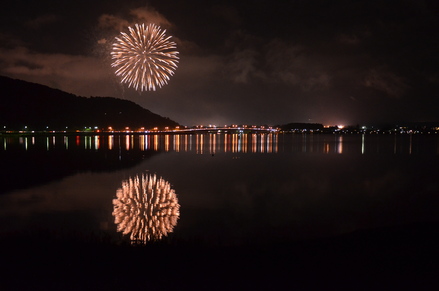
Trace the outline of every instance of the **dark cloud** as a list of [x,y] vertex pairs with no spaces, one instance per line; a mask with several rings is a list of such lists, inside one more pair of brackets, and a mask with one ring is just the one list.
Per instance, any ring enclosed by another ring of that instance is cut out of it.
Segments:
[[154,23],[164,28],[168,28],[172,26],[172,24],[165,17],[152,7],[140,7],[138,8],[130,9],[128,13],[124,13],[127,15],[122,15],[104,14],[99,17],[99,27],[106,29],[113,29],[117,31],[126,31],[128,26],[132,26],[137,23]]
[[56,25],[56,21],[57,23],[60,19],[60,17],[56,15],[40,15],[42,16],[38,16],[34,19],[31,19],[24,24],[31,29],[38,30],[45,27],[45,26],[52,25]]
[[408,87],[402,78],[384,68],[379,68],[377,69],[371,69],[365,78],[364,83],[366,87],[370,87],[375,89],[381,91],[385,92],[388,96],[397,98],[404,94]]
[[212,7],[212,14],[217,16],[222,19],[226,23],[233,27],[236,27],[241,25],[243,21],[236,8],[231,6],[223,5],[216,5]]

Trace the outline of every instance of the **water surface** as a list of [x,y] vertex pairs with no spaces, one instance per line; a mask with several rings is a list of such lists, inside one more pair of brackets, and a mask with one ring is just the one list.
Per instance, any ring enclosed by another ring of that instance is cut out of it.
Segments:
[[[115,201],[124,184],[137,177],[154,176],[163,180],[175,194],[178,207],[172,228],[159,238],[176,242],[195,242],[210,245],[246,245],[324,237],[377,227],[402,225],[417,222],[438,222],[439,138],[434,135],[360,135],[288,134],[198,134],[194,135],[69,135],[0,137],[0,158],[2,162],[2,189],[0,197],[0,235],[5,238],[17,235],[47,233],[82,240],[104,235],[114,241],[133,240],[129,230],[148,233],[154,219],[158,230],[166,219],[166,198],[160,203],[150,202],[155,192],[139,185],[132,185],[129,195],[146,196],[150,198],[126,202],[125,224],[122,228],[115,215]],[[142,214],[149,208],[150,215]]]

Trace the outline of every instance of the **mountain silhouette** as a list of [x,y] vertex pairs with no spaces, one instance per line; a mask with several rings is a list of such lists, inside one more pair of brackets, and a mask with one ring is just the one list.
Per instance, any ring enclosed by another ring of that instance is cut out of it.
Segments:
[[69,130],[80,130],[86,128],[93,128],[106,129],[111,126],[115,130],[123,130],[127,127],[133,130],[143,127],[147,129],[168,127],[172,128],[178,125],[178,123],[166,117],[161,116],[150,111],[131,101],[110,97],[81,97],[42,85],[6,77],[0,75],[0,127],[9,130],[23,130],[26,126],[28,130]]

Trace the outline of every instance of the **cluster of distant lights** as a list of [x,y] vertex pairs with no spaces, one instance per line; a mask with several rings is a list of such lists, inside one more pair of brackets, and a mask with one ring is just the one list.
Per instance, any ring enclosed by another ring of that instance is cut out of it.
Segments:
[[151,129],[146,129],[142,127],[138,129],[133,129],[129,127],[125,127],[124,129],[116,129],[110,126],[105,130],[101,130],[97,127],[94,128],[95,132],[125,133],[133,133],[135,132],[146,133],[175,132],[185,132],[208,131],[216,131],[219,133],[230,130],[241,132],[248,130],[271,132],[275,132],[279,131],[279,128],[268,127],[264,126],[253,126],[249,127],[247,126],[229,125],[231,126],[225,125],[224,127],[212,126],[197,125],[192,127],[184,126],[177,126],[173,128],[169,127],[162,127],[164,128],[155,127]]
[[333,126],[326,125],[323,130],[317,129],[291,129],[287,131],[282,131],[280,132],[301,133],[315,133],[313,132],[320,133],[331,132],[335,134],[337,133],[346,134],[380,134],[425,134],[423,133],[432,134],[430,133],[438,134],[439,130],[439,127],[435,127],[428,130],[420,131],[422,130],[416,130],[410,129],[406,127],[399,127],[391,129],[387,129],[385,130],[371,127],[370,129],[366,126],[362,126],[359,128],[355,128],[342,125],[337,125]]
[[253,131],[270,132],[310,133],[332,132],[333,133],[359,133],[382,134],[396,133],[401,134],[421,134],[425,133],[430,134],[432,133],[437,134],[439,131],[439,127],[435,127],[428,130],[414,130],[402,126],[387,130],[371,128],[362,125],[360,128],[354,128],[342,125],[326,125],[323,130],[319,129],[307,129],[299,128],[282,131],[280,128],[268,126],[250,125],[239,125],[235,124],[229,125],[219,126],[208,124],[210,125],[197,125],[190,127],[186,126],[166,127],[156,127],[148,129],[142,127],[135,129],[127,126],[121,129],[120,128],[116,129],[111,126],[105,128],[101,128],[97,126],[85,126],[84,128],[71,130],[67,125],[64,130],[56,130],[52,129],[47,125],[44,130],[33,130],[25,126],[20,130],[7,129],[7,126],[3,126],[3,132],[12,133],[48,133],[86,132],[93,132],[98,133],[102,132],[119,133],[149,133],[172,132],[186,132],[209,131],[215,131],[218,133],[225,132],[229,130],[240,132],[244,132],[249,130]]
[[[254,125],[250,126],[244,125],[225,125],[222,127],[214,125],[210,125],[206,126],[202,125],[197,125],[192,127],[185,126],[167,127],[161,127],[163,128],[156,127],[149,129],[142,127],[135,129],[131,128],[127,126],[122,129],[117,129],[110,126],[105,129],[101,128],[97,126],[87,126],[80,130],[79,129],[73,130],[76,132],[110,132],[112,133],[123,132],[129,133],[134,132],[143,132],[147,133],[152,132],[168,132],[189,131],[212,130],[249,130],[277,131],[280,129],[266,126],[258,126]],[[41,132],[49,132],[53,133],[60,132],[69,132],[69,128],[65,126],[65,130],[51,130],[48,125],[44,130],[37,130],[37,131],[29,129],[26,125],[22,130],[10,130],[10,132],[30,133]],[[8,128],[4,125],[3,130],[9,132]]]

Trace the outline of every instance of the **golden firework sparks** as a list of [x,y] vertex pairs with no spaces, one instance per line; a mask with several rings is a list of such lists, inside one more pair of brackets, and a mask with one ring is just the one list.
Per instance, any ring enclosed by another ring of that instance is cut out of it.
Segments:
[[121,77],[121,82],[140,91],[150,91],[167,84],[177,67],[179,53],[176,49],[176,43],[170,40],[171,36],[166,36],[166,30],[161,30],[160,27],[154,24],[135,24],[135,27],[129,27],[129,33],[121,32],[121,36],[115,38],[112,49],[111,55],[113,60],[112,67],[116,68],[116,75]]
[[116,194],[117,198],[113,200],[113,214],[117,227],[117,231],[130,236],[132,243],[145,243],[152,240],[160,240],[163,236],[167,236],[173,229],[176,224],[180,214],[179,211],[180,206],[175,191],[171,188],[170,183],[154,175],[141,174],[129,179],[122,181],[122,187],[118,189]]

